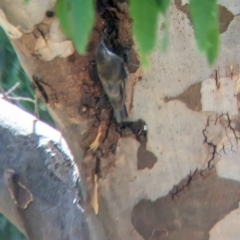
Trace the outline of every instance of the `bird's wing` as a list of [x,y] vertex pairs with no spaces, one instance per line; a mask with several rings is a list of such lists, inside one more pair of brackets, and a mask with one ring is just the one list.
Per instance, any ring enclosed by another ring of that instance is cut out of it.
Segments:
[[120,95],[122,96],[121,103],[121,109],[122,109],[125,103],[126,95],[126,88],[125,90],[126,84],[126,79],[125,78],[121,81],[120,90]]

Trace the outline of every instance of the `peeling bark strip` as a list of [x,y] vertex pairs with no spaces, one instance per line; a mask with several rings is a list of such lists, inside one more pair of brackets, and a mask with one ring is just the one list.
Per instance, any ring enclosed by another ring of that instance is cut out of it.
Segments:
[[[179,192],[173,202],[171,199],[171,195],[159,198],[155,201],[144,199],[135,205],[131,214],[132,223],[141,236],[146,240],[153,239],[161,240],[166,238],[170,240],[184,240],[188,239],[203,240],[208,240],[210,231],[214,226],[218,222],[235,209],[237,209],[240,199],[240,183],[236,181],[220,178],[216,175],[215,167],[209,173],[208,177],[202,177],[201,173],[195,173],[192,177],[187,187],[179,195]],[[159,234],[157,239],[152,237],[156,234],[156,230]]]
[[[135,122],[130,122],[124,123],[120,126],[116,127],[115,123],[111,123],[109,126],[104,128],[100,126],[98,134],[88,150],[85,155],[83,160],[82,167],[86,175],[86,180],[88,185],[88,189],[89,193],[86,200],[86,207],[89,213],[91,210],[87,204],[97,201],[92,199],[93,195],[96,196],[95,192],[96,186],[96,173],[98,177],[97,179],[105,179],[113,167],[114,169],[116,159],[115,154],[118,139],[122,137],[126,137],[138,140],[142,144],[141,146],[145,145],[147,141],[147,132],[144,128],[145,124],[142,120]],[[143,159],[142,164],[147,164],[148,159]],[[146,146],[143,153],[147,153]],[[95,207],[92,208],[95,209]]]

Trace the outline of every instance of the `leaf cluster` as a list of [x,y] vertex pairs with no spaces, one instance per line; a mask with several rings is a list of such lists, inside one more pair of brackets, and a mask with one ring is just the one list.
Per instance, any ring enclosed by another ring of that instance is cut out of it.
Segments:
[[[139,52],[141,62],[145,66],[148,64],[147,57],[155,48],[157,36],[157,25],[159,16],[165,17],[171,2],[171,0],[129,0],[129,11],[130,15],[133,20],[132,25],[132,30],[135,37]],[[64,32],[73,42],[77,50],[81,54],[85,54],[87,45],[91,31],[92,30],[95,18],[95,4],[94,0],[58,0],[57,2],[56,11],[59,18],[61,27]],[[217,0],[189,0],[189,9],[193,24],[194,32],[199,50],[206,54],[209,64],[212,65],[216,59],[218,54],[219,44],[218,9]],[[164,35],[163,40],[163,45],[166,46],[166,42],[168,38]]]

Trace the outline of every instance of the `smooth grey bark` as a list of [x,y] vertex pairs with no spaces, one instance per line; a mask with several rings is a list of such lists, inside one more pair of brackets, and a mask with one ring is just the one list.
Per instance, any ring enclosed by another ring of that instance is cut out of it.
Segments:
[[[79,175],[70,153],[64,147],[64,140],[60,140],[60,134],[55,130],[43,123],[38,121],[31,115],[5,101],[0,99],[0,203],[0,211],[24,233],[32,240],[48,239],[77,240],[85,240],[89,239],[88,230],[84,214],[79,203],[81,196],[79,185]],[[35,123],[36,128],[36,132],[31,132],[31,129]],[[12,175],[8,173],[16,172]]]

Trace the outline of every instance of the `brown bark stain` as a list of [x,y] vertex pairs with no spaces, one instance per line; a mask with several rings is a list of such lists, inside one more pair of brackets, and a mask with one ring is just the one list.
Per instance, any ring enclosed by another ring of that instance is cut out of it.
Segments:
[[168,102],[174,100],[179,100],[186,104],[186,106],[190,109],[194,111],[200,111],[202,110],[201,99],[201,83],[197,83],[192,85],[181,94],[175,97],[167,97],[163,100],[166,102]]
[[227,31],[229,25],[234,18],[234,15],[225,7],[221,5],[219,5],[219,25],[220,33],[225,33],[223,32]]
[[146,145],[142,143],[138,149],[137,156],[137,168],[138,170],[142,170],[146,168],[150,169],[154,167],[154,166],[157,161],[157,157],[150,151],[146,149]]
[[[240,200],[240,183],[232,180],[221,178],[217,176],[215,168],[211,170],[200,172],[196,172],[187,178],[183,180],[166,196],[159,198],[155,201],[143,199],[135,205],[131,213],[132,224],[138,232],[145,240],[154,239],[160,239],[179,240],[193,239],[198,240],[209,240],[209,232],[213,226],[227,215],[233,210],[237,208]],[[159,233],[157,238],[152,237],[155,231]]]
[[[220,33],[225,33],[223,32],[227,31],[228,27],[232,20],[233,20],[234,16],[225,6],[219,5],[219,29]],[[192,25],[192,21],[188,7],[188,4],[182,5],[181,0],[175,0],[175,4],[177,8],[181,11],[186,14],[187,17],[191,23]]]

